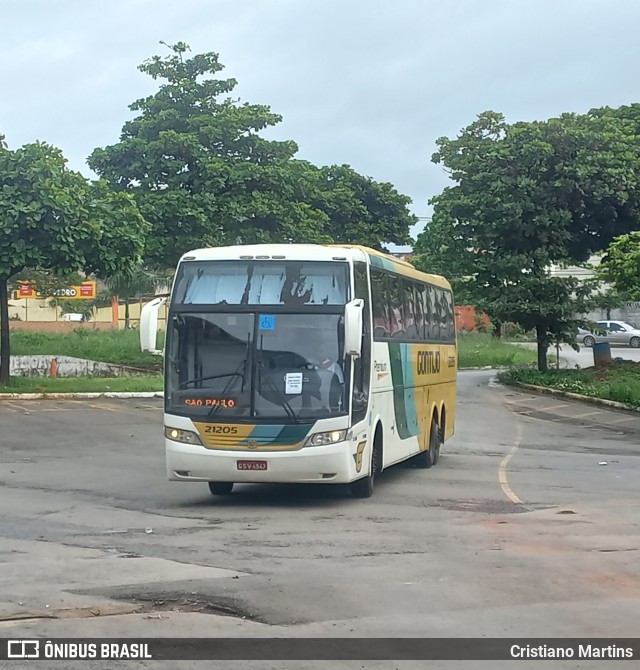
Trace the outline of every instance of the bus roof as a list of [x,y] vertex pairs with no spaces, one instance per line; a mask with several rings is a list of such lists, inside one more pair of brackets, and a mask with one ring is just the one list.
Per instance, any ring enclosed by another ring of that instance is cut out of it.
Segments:
[[446,288],[450,288],[449,282],[442,276],[425,273],[418,270],[409,262],[379,251],[359,245],[337,244],[326,245],[308,244],[256,244],[203,248],[190,251],[181,257],[180,261],[203,260],[306,260],[317,261],[350,260],[368,261],[373,266],[413,279],[434,284]]
[[416,268],[409,262],[386,253],[359,245],[329,245],[333,247],[339,247],[347,249],[356,249],[361,251],[369,257],[369,261],[371,265],[394,273],[421,281],[428,282],[446,288],[450,288],[449,282],[442,276],[422,272]]

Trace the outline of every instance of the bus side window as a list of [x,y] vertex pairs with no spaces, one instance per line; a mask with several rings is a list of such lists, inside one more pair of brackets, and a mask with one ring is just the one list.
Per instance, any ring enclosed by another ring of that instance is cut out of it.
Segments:
[[433,329],[434,339],[441,342],[443,334],[443,303],[442,305],[443,293],[441,288],[434,288],[434,310]]
[[401,339],[404,335],[403,300],[403,294],[402,279],[395,275],[387,275],[387,284],[388,298],[387,302],[389,306],[390,328],[391,337]]
[[451,292],[447,290],[445,293],[446,317],[447,321],[446,342],[453,342],[455,338],[455,321],[453,305],[453,297]]
[[353,424],[365,420],[367,411],[370,384],[371,362],[371,322],[369,312],[372,298],[369,294],[369,284],[367,276],[367,265],[363,262],[354,262],[354,271],[355,297],[364,299],[365,303],[363,318],[363,335],[361,356],[353,360],[353,385],[352,408],[352,420]]
[[438,335],[436,329],[437,322],[435,314],[436,310],[435,303],[435,288],[431,285],[427,285],[426,296],[427,300],[426,317],[426,327],[425,331],[426,339],[431,341],[437,339]]
[[387,310],[386,279],[386,275],[372,267],[371,269],[371,286],[372,294],[371,299],[373,316],[374,338],[377,340],[389,337],[390,331],[390,327]]
[[423,341],[425,338],[424,328],[425,330],[425,286],[420,283],[415,283],[415,305],[416,341]]

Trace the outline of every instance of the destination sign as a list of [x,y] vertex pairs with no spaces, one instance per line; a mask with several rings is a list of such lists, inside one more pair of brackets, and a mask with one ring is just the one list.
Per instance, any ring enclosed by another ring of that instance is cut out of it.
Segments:
[[235,398],[199,397],[186,397],[182,399],[183,404],[190,407],[213,407],[232,408],[236,406],[237,402]]

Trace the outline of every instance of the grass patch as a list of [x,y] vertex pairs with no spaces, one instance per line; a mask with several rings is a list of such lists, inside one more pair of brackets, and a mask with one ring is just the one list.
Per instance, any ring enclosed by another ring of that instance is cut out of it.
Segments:
[[460,368],[471,367],[506,367],[536,363],[537,357],[536,352],[525,348],[493,337],[489,334],[479,333],[459,333],[457,338],[458,346],[458,364]]
[[640,407],[640,363],[627,362],[596,369],[592,368],[569,370],[550,370],[544,374],[534,369],[515,368],[499,375],[500,379],[505,383],[521,382],[577,394],[619,402],[635,407]]
[[106,392],[140,392],[163,391],[163,375],[151,375],[113,378],[93,377],[69,377],[65,378],[31,377],[12,377],[9,385],[0,385],[0,393],[83,393]]
[[79,328],[70,333],[58,334],[39,332],[11,332],[11,355],[40,355],[69,356],[96,361],[135,367],[155,372],[162,372],[162,357],[141,353],[138,332],[131,330],[117,330],[103,331]]

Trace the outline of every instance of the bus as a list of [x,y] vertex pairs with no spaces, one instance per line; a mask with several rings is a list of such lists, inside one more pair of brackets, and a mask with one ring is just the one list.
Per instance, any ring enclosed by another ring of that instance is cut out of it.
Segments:
[[457,356],[452,289],[446,278],[417,271],[411,264],[375,250],[353,245],[262,244],[199,249],[184,254],[179,261],[168,301],[164,351],[157,351],[158,311],[167,298],[157,297],[143,307],[140,325],[141,349],[164,355],[164,434],[168,480],[207,483],[213,495],[230,495],[235,483],[300,483],[349,484],[354,497],[370,498],[376,478],[384,469],[411,458],[416,467],[430,468],[438,463],[441,445],[454,434]]

